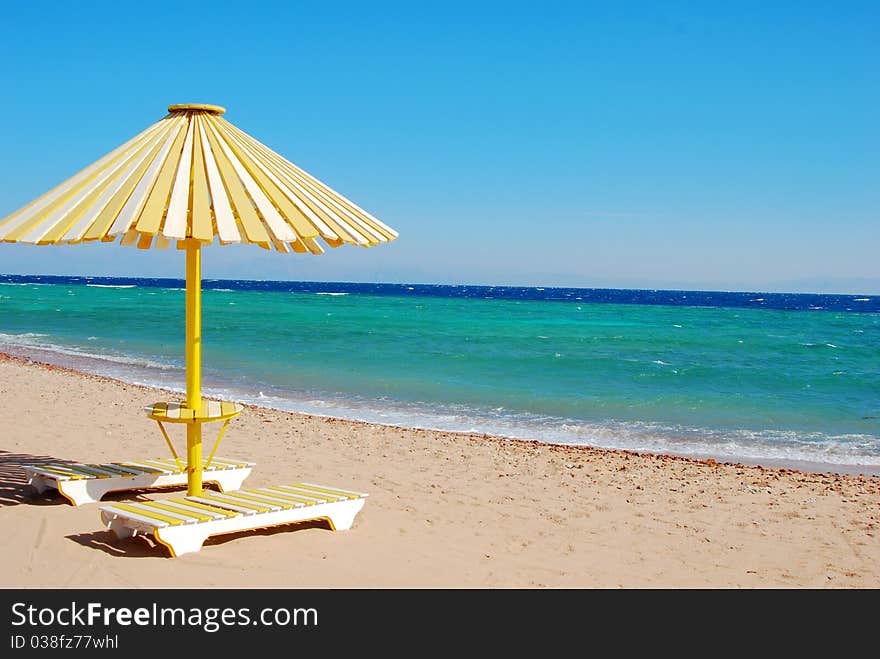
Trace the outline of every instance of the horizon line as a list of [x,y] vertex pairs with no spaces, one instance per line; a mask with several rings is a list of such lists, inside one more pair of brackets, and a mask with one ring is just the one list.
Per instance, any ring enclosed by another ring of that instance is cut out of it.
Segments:
[[[596,286],[523,285],[509,284],[479,284],[473,283],[455,284],[449,283],[366,281],[273,279],[245,278],[203,278],[201,282],[261,282],[319,284],[343,284],[347,285],[370,284],[391,286],[460,287],[487,288],[507,288],[565,290],[620,291],[680,292],[685,293],[729,293],[783,295],[813,295],[824,296],[833,295],[851,297],[867,295],[877,297],[880,293],[845,293],[744,290],[724,289],[646,288]],[[141,281],[161,281],[186,282],[184,277],[158,277],[115,275],[68,275],[0,273],[0,277],[10,277],[102,279],[121,279]]]

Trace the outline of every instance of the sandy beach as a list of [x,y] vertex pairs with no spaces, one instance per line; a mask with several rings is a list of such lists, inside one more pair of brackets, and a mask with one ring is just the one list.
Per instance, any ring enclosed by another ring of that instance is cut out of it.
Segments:
[[[398,428],[249,407],[232,424],[220,452],[225,456],[250,460],[258,464],[245,484],[254,487],[308,479],[371,494],[351,531],[334,533],[317,523],[211,538],[201,552],[171,560],[165,549],[141,537],[120,541],[101,525],[96,504],[72,508],[59,494],[37,496],[27,484],[21,465],[48,459],[93,462],[165,456],[167,450],[157,428],[142,412],[143,406],[180,395],[4,356],[0,360],[0,429],[0,504],[3,526],[0,587],[74,587],[487,588],[880,587],[880,477],[825,474],[587,448],[558,446],[484,436]],[[178,489],[109,494],[104,501],[158,499],[182,493]]]

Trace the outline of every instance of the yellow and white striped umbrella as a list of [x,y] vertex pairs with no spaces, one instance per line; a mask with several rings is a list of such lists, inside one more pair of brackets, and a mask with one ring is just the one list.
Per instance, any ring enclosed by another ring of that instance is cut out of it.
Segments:
[[220,117],[223,107],[199,104],[171,105],[167,116],[84,170],[0,222],[1,242],[46,245],[97,241],[112,242],[120,237],[122,245],[136,245],[141,249],[169,247],[174,240],[186,256],[186,408],[192,412],[187,421],[187,454],[188,492],[192,497],[202,494],[201,424],[205,421],[201,391],[201,248],[218,240],[219,244],[248,243],[284,252],[323,253],[318,237],[333,248],[345,243],[367,247],[395,239],[398,234],[370,214]]
[[168,115],[104,157],[18,211],[0,221],[0,241],[45,245],[99,241],[111,242],[121,237],[121,245],[135,245],[142,249],[167,247],[174,241],[194,239],[204,246],[218,238],[220,244],[248,243],[284,251],[323,253],[317,237],[333,248],[345,243],[367,247],[395,239],[398,233],[332,189],[222,118],[223,107],[199,104],[170,105]]

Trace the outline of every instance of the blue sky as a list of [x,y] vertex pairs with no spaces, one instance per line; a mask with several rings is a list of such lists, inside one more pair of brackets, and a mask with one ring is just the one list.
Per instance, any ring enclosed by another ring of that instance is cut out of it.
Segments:
[[[7,215],[162,117],[169,103],[204,102],[225,105],[228,119],[399,230],[399,240],[367,250],[345,246],[318,257],[269,254],[255,247],[211,248],[205,255],[204,276],[237,278],[880,293],[880,131],[876,120],[880,99],[880,5],[873,3],[440,3],[432,10],[415,3],[151,3],[135,10],[116,3],[56,3],[9,5],[0,24],[0,144],[0,216]],[[1,245],[0,273],[183,276],[183,257],[177,252],[142,252],[113,245],[37,247]]]

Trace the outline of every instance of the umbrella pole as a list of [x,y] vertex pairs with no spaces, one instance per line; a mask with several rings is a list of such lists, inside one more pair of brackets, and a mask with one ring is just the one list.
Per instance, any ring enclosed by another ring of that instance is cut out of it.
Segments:
[[[196,412],[202,407],[201,387],[201,264],[200,243],[195,240],[187,240],[186,251],[186,406]],[[194,420],[187,424],[187,475],[189,496],[200,496],[202,492],[202,458],[201,423]]]

